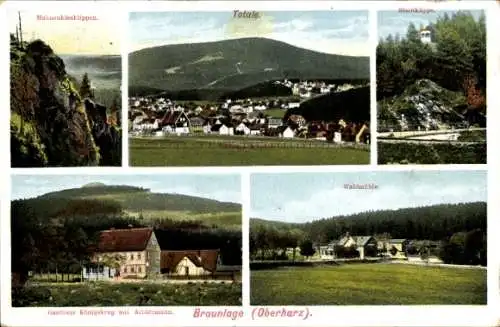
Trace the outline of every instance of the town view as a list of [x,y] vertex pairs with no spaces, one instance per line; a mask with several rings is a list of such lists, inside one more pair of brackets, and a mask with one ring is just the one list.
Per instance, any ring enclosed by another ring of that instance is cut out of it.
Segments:
[[[131,42],[137,48],[129,54],[129,127],[131,164],[135,166],[259,165],[298,164],[369,164],[370,108],[368,25],[368,11],[318,12],[264,12],[250,23],[229,12],[201,13],[131,13],[130,20],[132,33]],[[161,20],[164,24],[153,30],[147,27]],[[203,31],[192,35],[185,32],[192,28]],[[356,25],[356,31],[346,34],[345,30]],[[183,30],[176,27],[176,22],[182,22]]]

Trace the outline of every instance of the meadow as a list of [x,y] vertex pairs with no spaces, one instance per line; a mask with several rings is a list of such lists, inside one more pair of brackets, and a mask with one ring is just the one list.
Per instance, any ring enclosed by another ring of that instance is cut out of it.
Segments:
[[26,286],[21,291],[13,292],[12,301],[14,307],[52,307],[97,306],[225,306],[236,306],[241,305],[241,283],[189,283],[185,284],[163,283],[122,283],[91,282],[87,283],[56,283],[34,284]]
[[174,137],[151,138],[130,138],[130,166],[230,166],[253,165],[328,165],[369,164],[370,160],[369,146],[359,145],[337,145],[319,141],[293,140],[265,137],[223,136],[172,136]]
[[466,305],[481,304],[485,305],[487,301],[487,285],[486,270],[443,267],[416,266],[401,264],[388,264],[373,263],[369,264],[355,264],[332,266],[280,268],[269,270],[255,270],[251,272],[251,305],[451,305],[456,304]]

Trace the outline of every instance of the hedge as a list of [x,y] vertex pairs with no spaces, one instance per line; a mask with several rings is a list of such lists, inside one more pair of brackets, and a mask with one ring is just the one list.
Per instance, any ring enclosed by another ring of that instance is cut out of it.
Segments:
[[487,160],[486,142],[470,143],[426,143],[404,142],[390,142],[378,141],[378,164],[486,164]]

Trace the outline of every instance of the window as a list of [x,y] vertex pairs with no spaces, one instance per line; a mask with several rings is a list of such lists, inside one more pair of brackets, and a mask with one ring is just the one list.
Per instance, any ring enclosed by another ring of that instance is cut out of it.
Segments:
[[138,267],[138,273],[142,273],[142,268],[140,267]]
[[141,260],[141,254],[138,254],[137,256],[137,260]]
[[127,273],[127,267],[124,267],[123,270],[124,273]]
[[135,271],[134,267],[131,267],[131,273],[134,273]]
[[130,260],[134,260],[134,255],[132,254],[130,254]]

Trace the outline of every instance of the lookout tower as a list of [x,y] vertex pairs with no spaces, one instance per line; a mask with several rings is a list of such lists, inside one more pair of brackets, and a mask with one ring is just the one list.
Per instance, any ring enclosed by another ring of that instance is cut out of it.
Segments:
[[420,31],[420,39],[422,43],[432,43],[431,36],[431,31],[428,29],[424,29]]

